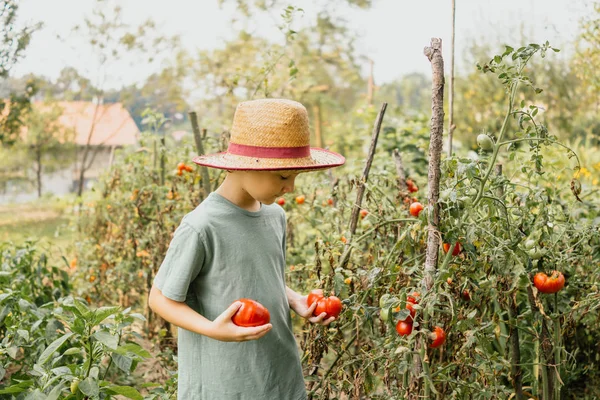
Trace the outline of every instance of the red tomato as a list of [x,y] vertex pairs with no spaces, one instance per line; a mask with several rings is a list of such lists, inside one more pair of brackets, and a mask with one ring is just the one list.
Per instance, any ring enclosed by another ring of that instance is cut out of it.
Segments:
[[363,219],[370,213],[367,210],[363,209],[360,210],[360,211],[360,218]]
[[407,179],[406,182],[407,188],[409,192],[413,193],[418,191],[418,187],[411,179]]
[[412,295],[407,296],[407,300],[406,301],[410,303],[417,304],[418,304],[417,298],[421,295],[420,294],[419,292],[413,292]]
[[333,200],[334,199],[330,198],[327,200],[327,204],[331,206],[334,204]]
[[563,288],[565,284],[565,280],[564,276],[561,272],[557,271],[552,271],[551,275],[549,276],[542,272],[537,273],[534,277],[534,284],[538,290],[542,293],[555,293],[559,291]]
[[407,301],[406,305],[406,309],[408,309],[410,313],[411,321],[414,319],[416,312],[414,305],[416,303],[409,302]]
[[396,330],[398,334],[402,336],[409,335],[412,331],[413,327],[412,323],[404,321],[398,321],[396,325]]
[[471,300],[471,297],[469,292],[466,288],[465,290],[463,290],[461,294],[461,298],[465,301],[467,301],[467,302]]
[[193,172],[193,167],[186,165],[185,164],[184,169],[188,172]]
[[325,319],[332,317],[337,317],[340,313],[342,309],[341,301],[338,297],[334,296],[330,296],[328,297],[324,297],[318,300],[317,307],[315,308],[314,315],[317,316],[324,312],[326,313]]
[[184,162],[180,162],[179,164],[178,162],[177,169],[181,171],[181,170],[185,169],[186,166]]
[[415,202],[411,204],[409,210],[410,214],[415,217],[418,217],[420,213],[424,208],[424,206],[419,202]]
[[238,301],[242,302],[242,306],[238,310],[233,316],[232,319],[233,323],[239,326],[246,327],[254,327],[263,325],[269,323],[270,319],[269,311],[263,305],[256,301],[249,299],[239,299]]
[[295,198],[297,204],[304,204],[305,200],[305,196],[304,195],[300,195]]
[[282,197],[281,197],[276,200],[277,204],[280,204],[278,205],[283,206],[285,203],[285,199]]
[[430,345],[431,348],[435,348],[439,347],[445,343],[446,337],[446,333],[441,327],[437,326],[434,329],[434,331],[431,336],[432,340],[432,342]]
[[[457,242],[452,252],[453,257],[454,256],[457,256],[461,251],[461,246],[459,242]],[[447,253],[449,250],[451,245],[448,243],[443,243],[443,248],[445,253]]]
[[313,289],[308,295],[307,300],[307,304],[309,308],[314,302],[319,300],[323,298],[323,291],[320,289]]

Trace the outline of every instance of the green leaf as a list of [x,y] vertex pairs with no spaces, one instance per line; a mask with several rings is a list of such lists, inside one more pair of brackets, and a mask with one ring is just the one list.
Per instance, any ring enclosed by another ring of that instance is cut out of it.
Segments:
[[51,357],[68,339],[75,334],[72,332],[68,332],[50,344],[43,352],[40,356],[37,363],[43,365],[50,360]]
[[47,400],[47,396],[42,393],[39,389],[37,389],[32,392],[28,394],[25,398],[25,400]]
[[118,335],[114,335],[109,332],[105,330],[97,330],[92,336],[97,340],[106,346],[111,349],[116,350],[118,345],[119,339]]
[[88,377],[80,382],[78,387],[80,391],[84,394],[88,396],[98,396],[99,394],[99,389],[98,382],[92,378]]
[[23,381],[18,383],[18,384],[10,386],[8,388],[0,390],[0,394],[14,394],[21,393],[26,390],[30,387],[33,386],[34,382],[33,380],[26,380],[28,381]]
[[125,355],[128,353],[126,352],[132,353],[144,358],[150,358],[152,357],[151,353],[150,353],[139,345],[135,343],[128,343],[118,347],[116,351],[118,354]]
[[127,386],[118,386],[108,386],[105,390],[108,394],[117,395],[121,395],[134,400],[143,400],[143,397],[135,388]]
[[113,360],[118,367],[120,369],[124,372],[128,373],[131,372],[131,368],[133,364],[133,362],[132,358],[118,354],[113,354]]
[[93,325],[97,325],[99,324],[107,318],[112,315],[118,312],[119,311],[119,307],[101,307],[94,311],[93,324]]

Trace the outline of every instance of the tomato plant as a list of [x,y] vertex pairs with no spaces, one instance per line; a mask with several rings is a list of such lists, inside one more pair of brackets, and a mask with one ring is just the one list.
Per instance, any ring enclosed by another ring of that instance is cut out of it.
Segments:
[[236,300],[242,303],[241,307],[236,312],[232,318],[233,323],[239,326],[246,327],[254,327],[264,325],[270,322],[270,314],[266,307],[254,300],[242,298],[242,299]]

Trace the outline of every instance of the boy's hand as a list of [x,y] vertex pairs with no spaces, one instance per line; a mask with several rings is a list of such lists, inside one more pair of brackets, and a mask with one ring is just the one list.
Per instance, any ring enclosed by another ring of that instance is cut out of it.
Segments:
[[241,327],[234,324],[232,320],[233,316],[241,306],[241,302],[236,301],[212,322],[210,338],[211,337],[217,340],[228,342],[239,342],[243,341],[256,340],[262,337],[272,329],[272,325],[271,323],[256,327]]
[[299,296],[294,302],[290,302],[290,306],[297,314],[313,323],[322,325],[327,326],[337,318],[331,317],[325,320],[327,313],[323,312],[317,316],[313,316],[314,311],[317,305],[317,301],[313,302],[313,304],[308,308],[307,302],[308,296]]

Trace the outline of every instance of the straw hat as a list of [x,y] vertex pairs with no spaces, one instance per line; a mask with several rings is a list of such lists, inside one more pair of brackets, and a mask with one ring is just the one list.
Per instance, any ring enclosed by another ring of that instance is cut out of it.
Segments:
[[229,146],[226,152],[198,156],[193,159],[194,163],[204,166],[229,170],[311,170],[324,169],[344,165],[345,158],[339,154],[323,149],[310,147],[310,135],[307,111],[303,105],[294,101],[282,99],[262,99],[243,102],[238,105],[234,116]]

